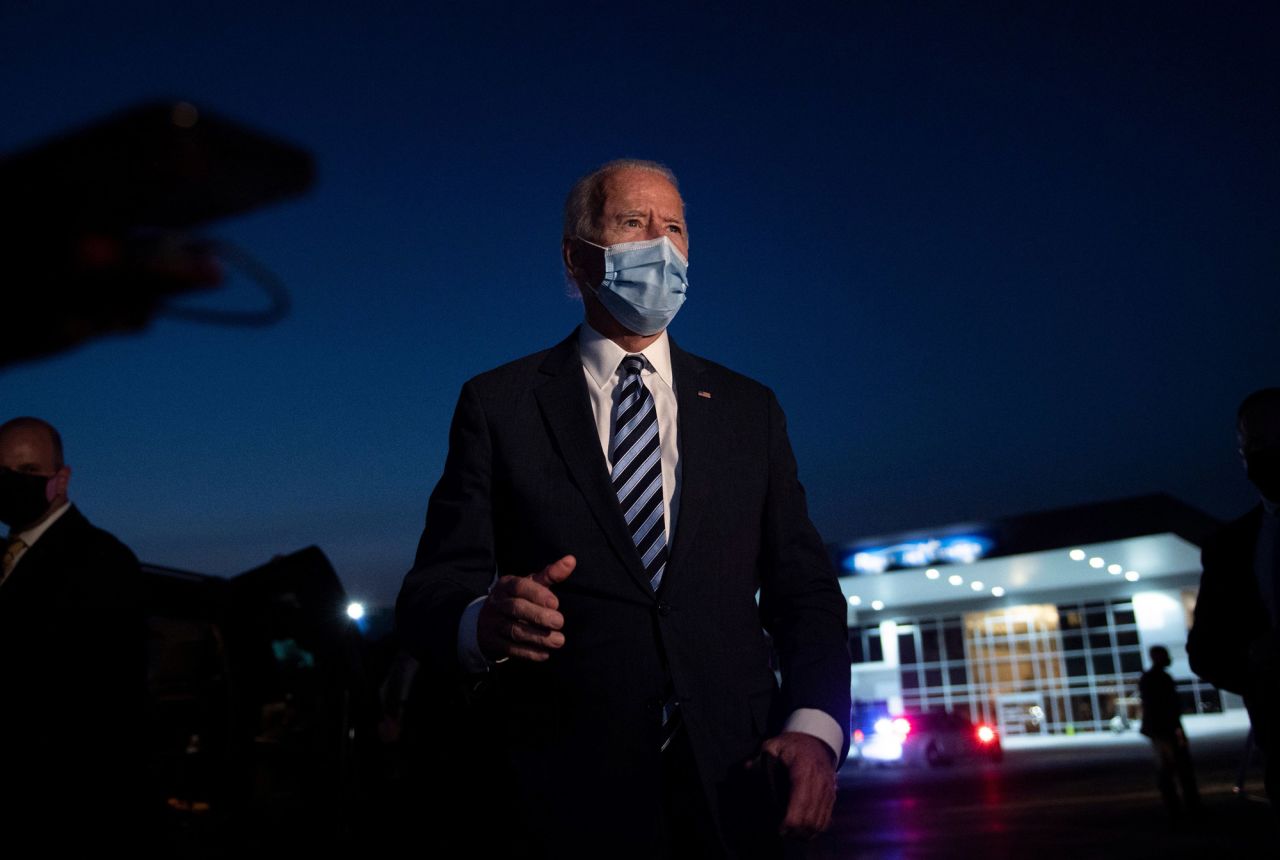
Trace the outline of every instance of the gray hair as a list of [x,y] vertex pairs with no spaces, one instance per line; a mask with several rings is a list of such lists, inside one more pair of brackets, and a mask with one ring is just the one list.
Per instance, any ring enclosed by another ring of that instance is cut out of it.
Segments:
[[571,189],[565,202],[563,238],[578,236],[596,242],[600,240],[602,233],[602,219],[605,200],[605,182],[613,174],[621,170],[632,169],[646,170],[658,173],[678,189],[679,185],[675,174],[667,167],[659,162],[640,159],[624,158],[610,161],[578,180]]

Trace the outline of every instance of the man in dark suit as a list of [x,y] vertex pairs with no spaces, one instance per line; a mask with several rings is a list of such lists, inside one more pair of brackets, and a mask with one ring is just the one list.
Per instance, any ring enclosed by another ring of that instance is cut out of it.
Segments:
[[8,525],[0,583],[0,759],[3,763],[0,796],[7,840],[27,827],[42,848],[136,843],[140,790],[145,763],[141,742],[146,664],[141,572],[135,556],[114,537],[96,528],[68,501],[69,467],[64,463],[61,439],[54,427],[37,418],[15,418],[0,426],[0,520]]
[[[563,261],[584,302],[586,323],[557,346],[478,376],[464,386],[454,418],[444,473],[432,494],[414,568],[407,575],[397,605],[400,636],[431,671],[485,678],[476,719],[486,726],[483,738],[461,754],[483,772],[488,831],[503,833],[528,856],[770,856],[782,848],[777,836],[809,838],[827,827],[834,801],[834,773],[846,750],[850,692],[845,605],[821,540],[809,520],[781,410],[767,387],[677,348],[665,329],[685,297],[688,244],[682,200],[669,170],[653,162],[621,161],[608,164],[577,182],[566,201]],[[771,668],[768,630],[780,660],[781,688]]]
[[1238,444],[1249,478],[1261,495],[1260,505],[1229,525],[1203,547],[1201,585],[1187,647],[1192,671],[1216,686],[1243,695],[1256,741],[1265,756],[1266,787],[1274,809],[1280,810],[1280,516],[1280,388],[1265,388],[1246,397],[1237,413]]

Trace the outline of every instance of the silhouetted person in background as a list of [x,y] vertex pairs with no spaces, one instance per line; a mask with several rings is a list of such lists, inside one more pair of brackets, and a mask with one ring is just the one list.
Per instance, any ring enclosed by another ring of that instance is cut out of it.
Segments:
[[0,583],[0,817],[5,848],[19,844],[41,856],[55,847],[95,846],[104,850],[127,843],[137,849],[140,790],[147,763],[142,746],[146,661],[141,571],[133,553],[111,535],[92,526],[67,498],[71,469],[64,463],[61,439],[51,424],[37,418],[15,418],[0,426],[0,518],[7,526]]
[[1242,401],[1237,414],[1238,447],[1250,479],[1261,495],[1260,505],[1228,525],[1203,547],[1201,587],[1187,646],[1192,670],[1215,686],[1243,695],[1258,747],[1264,752],[1266,789],[1274,811],[1280,812],[1280,515],[1280,387],[1256,391]]
[[[1200,800],[1187,740],[1180,721],[1181,709],[1174,681],[1166,671],[1171,662],[1167,649],[1158,645],[1150,648],[1151,668],[1142,675],[1139,684],[1143,713],[1141,732],[1151,740],[1156,757],[1158,772],[1157,783],[1166,807],[1175,818],[1179,817],[1184,807],[1189,812],[1199,811]],[[1181,783],[1182,797],[1180,802],[1177,786]]]

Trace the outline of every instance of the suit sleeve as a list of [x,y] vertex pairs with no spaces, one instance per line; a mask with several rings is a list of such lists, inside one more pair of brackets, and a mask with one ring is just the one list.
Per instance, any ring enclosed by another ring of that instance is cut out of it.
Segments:
[[473,382],[464,385],[451,425],[448,453],[443,475],[429,498],[425,527],[418,546],[414,566],[406,576],[396,603],[397,630],[408,651],[424,663],[449,672],[461,671],[458,661],[458,624],[468,604],[487,593],[495,571],[492,511],[492,447],[485,412]]
[[781,661],[783,713],[812,708],[826,713],[842,728],[844,744],[839,760],[847,753],[850,706],[850,671],[845,604],[822,540],[809,519],[804,491],[798,480],[796,462],[786,433],[785,418],[771,391],[768,395],[769,447],[769,481],[763,527],[763,565],[760,603],[762,622],[774,639]]
[[1249,643],[1245,637],[1243,624],[1238,621],[1239,607],[1234,607],[1229,578],[1230,572],[1222,558],[1221,538],[1205,546],[1202,552],[1202,576],[1192,624],[1186,645],[1191,669],[1196,675],[1217,687],[1241,694],[1247,693]]

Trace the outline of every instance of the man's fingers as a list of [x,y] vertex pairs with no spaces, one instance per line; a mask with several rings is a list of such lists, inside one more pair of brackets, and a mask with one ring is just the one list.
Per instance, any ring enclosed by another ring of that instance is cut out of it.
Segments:
[[495,609],[503,616],[511,621],[518,621],[549,630],[561,630],[564,625],[564,618],[562,614],[554,609],[544,607],[522,598],[505,598],[498,601]]
[[827,750],[817,738],[793,733],[785,733],[764,742],[765,753],[778,759],[786,766],[790,791],[788,805],[779,827],[780,834],[794,838],[812,839],[829,826],[836,795],[834,770]]
[[558,598],[546,585],[536,580],[536,577],[507,577],[500,583],[502,587],[499,593],[501,599],[522,599],[552,609],[557,609],[559,604]]
[[535,662],[542,662],[547,660],[550,656],[549,652],[537,649],[514,646],[508,650],[508,655],[515,658],[525,659]]
[[806,839],[811,838],[824,830],[829,820],[829,813],[831,801],[821,787],[812,780],[793,780],[791,797],[781,830],[784,834]]
[[566,555],[534,574],[530,579],[546,587],[554,585],[564,581],[572,572],[576,566],[576,558],[572,555]]
[[537,646],[543,648],[558,648],[563,646],[565,640],[563,634],[559,632],[513,620],[510,624],[505,637],[515,644],[525,644]]

